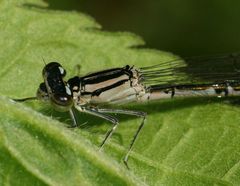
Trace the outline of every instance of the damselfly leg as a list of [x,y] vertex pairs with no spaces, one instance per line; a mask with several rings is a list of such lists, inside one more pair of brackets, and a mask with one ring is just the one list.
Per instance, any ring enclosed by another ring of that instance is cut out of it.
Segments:
[[69,111],[70,116],[72,120],[72,124],[70,128],[74,128],[78,126],[77,124],[77,120],[73,109],[71,108]]
[[108,139],[109,139],[114,131],[117,127],[119,123],[117,119],[116,118],[106,114],[99,112],[94,108],[94,109],[92,108],[82,107],[78,105],[75,106],[75,107],[78,111],[90,114],[104,119],[112,123],[113,125],[113,127],[107,132],[106,136],[100,146],[100,151],[101,149],[104,145],[107,140]]
[[[134,145],[139,134],[145,123],[146,118],[147,114],[147,113],[139,111],[128,110],[116,109],[100,109],[102,108],[96,110],[99,112],[104,113],[113,113],[120,114],[131,115],[141,117],[143,118],[140,125],[139,126],[131,142],[127,152],[123,160],[125,165],[126,165],[128,169],[129,168],[128,165],[127,161],[128,161],[129,154],[131,153],[133,145]],[[106,137],[105,140],[107,137],[106,135]]]
[[118,109],[99,108],[91,107],[87,108],[85,107],[75,106],[75,108],[81,112],[89,113],[89,114],[97,116],[107,120],[113,123],[113,127],[108,131],[105,137],[100,146],[100,149],[104,146],[107,141],[112,135],[116,129],[118,127],[119,123],[117,119],[111,116],[104,114],[106,113],[123,114],[127,115],[131,115],[141,117],[143,118],[131,142],[127,152],[123,160],[125,165],[129,168],[127,163],[130,152],[131,154],[132,147],[133,147],[138,136],[145,123],[145,120],[147,115],[145,112],[128,110]]

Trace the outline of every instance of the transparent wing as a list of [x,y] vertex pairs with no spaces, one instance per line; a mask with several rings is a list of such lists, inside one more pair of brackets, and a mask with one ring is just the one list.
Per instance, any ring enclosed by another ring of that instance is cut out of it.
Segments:
[[172,84],[177,85],[179,84],[198,83],[221,82],[226,81],[236,81],[240,80],[240,53],[234,53],[236,54],[220,55],[199,57],[195,57],[178,59],[171,61],[152,66],[140,68],[141,77],[144,83],[148,85],[152,85],[156,84],[161,85],[170,85]]

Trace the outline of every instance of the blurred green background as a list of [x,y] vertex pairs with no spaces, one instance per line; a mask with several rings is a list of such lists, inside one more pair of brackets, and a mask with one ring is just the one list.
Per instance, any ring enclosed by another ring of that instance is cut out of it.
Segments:
[[240,51],[240,0],[205,0],[201,1],[193,0],[144,0],[140,1],[134,0],[100,0],[64,0],[45,0],[49,5],[49,9],[64,10],[74,10],[83,12],[88,14],[95,18],[103,27],[104,30],[111,31],[129,31],[141,36],[146,42],[146,47],[169,51],[182,56],[191,56],[215,54],[228,53],[236,52]]

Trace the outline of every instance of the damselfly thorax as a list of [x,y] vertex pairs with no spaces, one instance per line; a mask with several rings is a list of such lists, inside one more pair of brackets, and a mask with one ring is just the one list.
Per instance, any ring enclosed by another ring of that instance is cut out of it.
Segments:
[[[76,127],[77,125],[74,109],[105,119],[112,123],[113,127],[108,131],[100,147],[103,147],[105,143],[111,136],[117,127],[119,123],[117,119],[108,113],[114,113],[132,115],[142,117],[142,121],[137,130],[126,154],[123,161],[127,165],[128,158],[134,144],[145,122],[146,113],[139,111],[126,110],[111,108],[101,108],[107,104],[111,105],[124,104],[131,102],[141,102],[178,97],[211,96],[223,97],[224,96],[240,96],[240,73],[236,66],[239,59],[239,55],[234,56],[217,56],[209,58],[190,58],[185,61],[197,61],[195,66],[186,65],[182,59],[178,59],[171,61],[165,62],[152,66],[139,68],[127,65],[123,67],[104,70],[93,73],[83,76],[76,76],[66,81],[64,79],[66,72],[62,66],[56,62],[51,62],[44,67],[42,74],[44,82],[39,85],[36,97],[32,97],[14,100],[19,101],[24,101],[33,99],[37,99],[50,102],[57,110],[69,112],[73,122],[72,127]],[[213,69],[209,67],[208,61],[213,62],[213,66],[221,65],[220,71],[214,67]],[[206,69],[200,69],[197,65],[202,64]]]
[[127,66],[120,68],[116,68],[102,71],[95,73],[90,74],[86,76],[80,77],[75,77],[68,80],[70,87],[73,92],[73,98],[79,105],[94,104],[92,105],[105,104],[123,104],[129,102],[137,101],[141,99],[141,98],[145,93],[145,86],[141,83],[139,75],[139,71],[133,67]]

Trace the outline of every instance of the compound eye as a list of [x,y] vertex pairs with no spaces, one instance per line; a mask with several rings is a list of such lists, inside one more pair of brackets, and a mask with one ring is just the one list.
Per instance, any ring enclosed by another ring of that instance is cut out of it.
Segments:
[[48,101],[49,99],[48,93],[47,90],[45,83],[41,83],[39,86],[38,90],[37,91],[37,98],[40,100],[44,101]]
[[57,62],[51,62],[49,63],[44,67],[42,72],[43,76],[47,76],[51,75],[52,77],[52,75],[56,76],[61,75],[59,76],[64,77],[66,74],[66,72],[64,68]]
[[53,105],[55,106],[57,110],[63,111],[67,111],[68,110],[72,107],[73,103],[72,97],[70,95],[66,94],[56,93],[57,94],[53,94],[51,97]]

